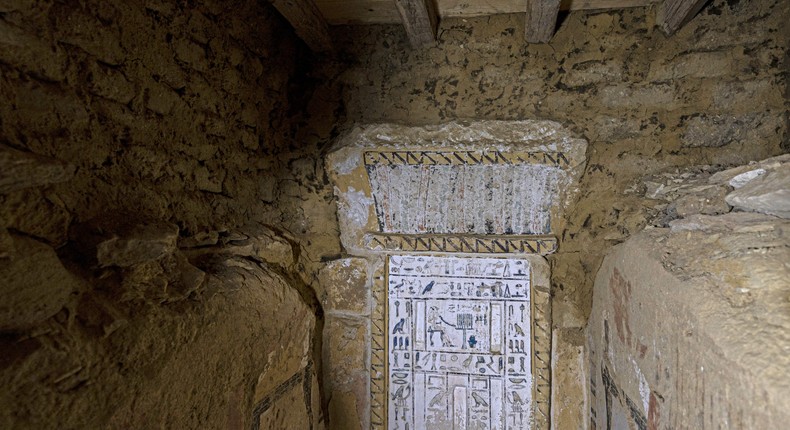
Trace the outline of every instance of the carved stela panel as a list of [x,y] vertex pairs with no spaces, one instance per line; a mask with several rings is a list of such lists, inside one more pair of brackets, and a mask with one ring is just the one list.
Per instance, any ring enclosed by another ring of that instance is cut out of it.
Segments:
[[418,255],[394,255],[389,257],[387,284],[388,429],[403,430],[438,429],[466,429],[495,430],[532,428],[532,399],[533,387],[531,353],[531,291],[529,262],[521,259],[447,257]]

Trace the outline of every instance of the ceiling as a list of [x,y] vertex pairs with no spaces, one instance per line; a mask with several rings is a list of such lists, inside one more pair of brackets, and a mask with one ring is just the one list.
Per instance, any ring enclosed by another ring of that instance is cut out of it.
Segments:
[[656,21],[666,34],[671,35],[695,16],[709,0],[268,0],[292,25],[296,33],[315,53],[332,53],[332,42],[328,29],[329,25],[360,24],[399,24],[403,26],[413,48],[418,49],[435,46],[438,24],[443,18],[459,18],[511,13],[523,14],[525,21],[525,40],[529,43],[548,43],[552,38],[557,25],[559,11],[618,9],[641,7],[650,7],[656,11]]
[[[402,19],[396,6],[396,2],[392,0],[314,0],[317,7],[329,25],[352,24],[390,24],[401,23]],[[439,17],[468,17],[508,13],[526,13],[527,4],[526,0],[436,0]],[[650,6],[659,0],[561,0],[560,5],[560,10],[617,9]]]

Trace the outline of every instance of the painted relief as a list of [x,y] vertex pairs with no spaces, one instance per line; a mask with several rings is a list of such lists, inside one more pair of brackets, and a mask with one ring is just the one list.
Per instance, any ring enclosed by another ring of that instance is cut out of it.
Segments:
[[557,248],[556,237],[516,237],[474,236],[398,235],[387,235],[375,233],[365,235],[365,244],[368,249],[375,251],[404,252],[445,252],[499,254],[521,253],[542,254],[549,254],[555,252]]
[[559,192],[559,183],[564,174],[562,168],[569,164],[563,153],[529,153],[486,151],[397,151],[393,152],[365,152],[365,160],[380,231],[384,233],[419,234],[451,234],[540,235],[549,233],[551,209]]
[[530,268],[528,261],[516,259],[442,257],[412,255],[394,255],[389,258],[387,285],[388,428],[401,430],[436,429],[478,429],[482,430],[529,429],[532,421],[531,302]]

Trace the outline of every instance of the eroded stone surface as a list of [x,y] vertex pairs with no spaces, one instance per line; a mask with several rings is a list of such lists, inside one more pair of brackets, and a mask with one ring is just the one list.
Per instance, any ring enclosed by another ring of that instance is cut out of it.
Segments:
[[727,203],[741,210],[759,212],[784,218],[790,218],[790,164],[786,164],[782,167],[757,176],[746,182],[740,187],[726,196]]
[[586,141],[576,138],[559,124],[551,121],[474,121],[447,123],[434,126],[413,127],[385,124],[357,127],[342,138],[327,158],[327,168],[332,176],[338,198],[338,214],[341,227],[341,239],[347,248],[359,253],[365,251],[364,233],[372,231],[403,234],[548,234],[561,223],[560,213],[574,196],[573,184],[584,169]]
[[172,224],[159,222],[133,224],[129,226],[123,226],[108,239],[102,241],[97,244],[96,257],[99,264],[104,267],[109,266],[127,267],[159,259],[175,251],[178,234],[178,227]]
[[360,258],[346,258],[329,262],[322,268],[318,275],[318,281],[325,292],[325,296],[322,300],[324,310],[328,312],[337,311],[365,314],[369,312],[369,291],[367,271],[369,270],[367,260]]
[[73,177],[75,172],[75,166],[50,158],[31,153],[26,153],[0,144],[0,193],[5,193],[31,187],[63,182],[67,181]]
[[[606,416],[611,418],[609,425],[643,422],[654,428],[693,426],[699,428],[714,427],[727,420],[736,427],[775,428],[788,419],[786,393],[790,385],[786,349],[790,348],[786,333],[789,326],[787,289],[790,272],[785,263],[790,257],[786,232],[790,225],[788,221],[762,215],[733,213],[717,217],[697,215],[695,230],[649,229],[620,245],[604,262],[596,283],[593,314],[588,330],[594,421],[599,427],[606,427]],[[718,396],[722,392],[730,393],[725,397]],[[703,406],[706,414],[698,414]]]
[[54,315],[66,304],[70,294],[79,289],[78,281],[65,269],[52,248],[47,245],[26,237],[6,234],[3,244],[10,247],[5,250],[5,258],[0,258],[0,286],[0,295],[3,299],[0,303],[0,331],[17,331],[30,328]]
[[369,339],[367,332],[368,320],[362,317],[352,317],[337,315],[328,315],[325,321],[323,338],[324,346],[323,358],[325,363],[324,372],[324,381],[329,403],[329,420],[334,428],[363,429],[368,428],[369,393],[368,386],[369,375],[366,362]]

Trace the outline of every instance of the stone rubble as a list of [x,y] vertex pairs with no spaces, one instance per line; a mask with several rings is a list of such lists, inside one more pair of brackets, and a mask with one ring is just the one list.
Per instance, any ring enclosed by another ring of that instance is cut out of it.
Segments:
[[0,297],[4,297],[0,302],[0,331],[18,331],[30,328],[53,316],[66,305],[72,293],[80,290],[79,281],[66,270],[53,249],[49,246],[33,239],[23,236],[6,234],[2,241],[4,246],[9,246],[4,250],[0,250],[0,254],[5,253],[5,257],[0,259]]
[[100,267],[116,266],[121,267],[128,267],[147,262],[157,260],[174,252],[176,248],[176,243],[178,236],[178,226],[169,223],[154,222],[150,223],[139,224],[124,228],[120,231],[113,233],[111,237],[98,243],[96,257]]
[[790,219],[790,162],[780,168],[756,176],[726,196],[726,203],[739,210],[758,212]]
[[32,187],[64,182],[70,180],[75,174],[76,166],[50,158],[17,150],[4,145],[0,144],[0,193],[6,193]]

